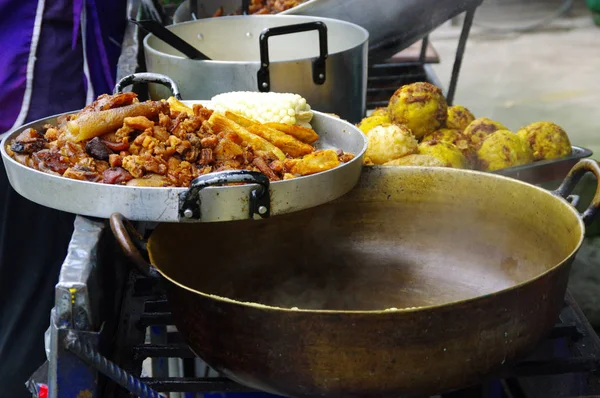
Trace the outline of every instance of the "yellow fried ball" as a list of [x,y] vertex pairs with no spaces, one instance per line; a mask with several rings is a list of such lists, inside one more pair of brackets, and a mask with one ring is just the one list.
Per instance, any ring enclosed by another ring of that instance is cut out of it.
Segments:
[[408,129],[404,126],[400,126],[392,124],[385,124],[380,126],[377,126],[367,132],[368,146],[364,156],[374,164],[379,165],[406,155],[416,153],[418,149],[418,142]]
[[447,104],[441,90],[437,87],[429,83],[419,82],[400,87],[393,95],[390,99],[388,106],[388,110],[390,117],[392,123],[404,125],[408,127],[415,137],[419,139],[428,134],[438,129],[446,122],[447,114]]
[[389,115],[387,107],[378,107],[372,112],[371,116],[376,115],[388,115],[389,118]]
[[361,131],[366,134],[370,130],[375,127],[384,124],[389,124],[390,120],[389,115],[386,108],[377,108],[371,115],[362,119],[358,126]]
[[448,108],[448,114],[446,122],[446,127],[450,129],[456,129],[462,131],[475,119],[474,115],[466,108],[459,105],[455,105]]
[[498,130],[487,137],[484,141],[477,153],[479,166],[481,170],[490,171],[531,163],[533,160],[533,152],[527,143],[519,136],[507,130]]
[[411,154],[398,159],[397,159],[384,163],[384,166],[411,166],[434,167],[446,167],[445,163],[437,158],[432,156],[419,154]]
[[559,126],[553,122],[543,121],[533,123],[520,129],[517,133],[531,148],[533,152],[533,158],[536,160],[543,160],[561,158],[572,154],[572,147],[567,133]]
[[477,118],[467,126],[463,132],[464,135],[470,140],[470,144],[473,149],[478,150],[486,138],[488,136],[496,131],[501,130],[509,130],[505,126],[500,123],[487,118]]
[[426,141],[419,144],[419,154],[431,156],[440,160],[446,167],[459,168],[468,168],[468,161],[460,150],[454,145],[450,143],[439,141]]
[[422,142],[429,141],[437,141],[446,142],[455,145],[463,154],[467,160],[469,164],[473,164],[476,159],[476,155],[475,151],[471,147],[469,139],[459,130],[454,129],[442,128],[430,134],[423,138]]

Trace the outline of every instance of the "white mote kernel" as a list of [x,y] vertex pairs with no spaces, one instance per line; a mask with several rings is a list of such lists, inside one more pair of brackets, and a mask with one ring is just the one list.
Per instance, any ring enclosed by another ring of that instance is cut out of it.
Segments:
[[303,97],[297,94],[285,93],[276,93],[270,92],[266,93],[256,92],[230,92],[214,96],[211,101],[215,111],[221,113],[228,111],[233,112],[262,123],[267,123],[274,122],[311,128],[310,122],[313,116],[311,108]]

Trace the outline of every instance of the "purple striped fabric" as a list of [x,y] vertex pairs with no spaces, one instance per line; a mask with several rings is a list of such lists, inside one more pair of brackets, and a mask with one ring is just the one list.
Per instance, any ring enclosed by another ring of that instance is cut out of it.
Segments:
[[0,56],[0,110],[0,134],[10,128],[16,119],[21,107],[21,103],[25,92],[27,61],[28,61],[31,39],[36,11],[35,5],[30,2],[22,1],[0,0],[0,45],[2,56]]
[[86,105],[87,82],[84,73],[84,59],[80,24],[81,10],[86,7],[87,35],[86,39],[89,73],[95,96],[113,91],[121,42],[127,22],[126,14],[127,0],[103,0],[97,3],[92,0],[41,0],[35,1],[13,0],[0,0],[0,47],[3,53],[0,62],[0,135],[8,131],[17,119],[26,92],[27,74],[27,65],[29,58],[38,1],[44,1],[43,18],[36,51],[29,107],[23,123],[52,115],[82,108]]
[[74,29],[72,8],[73,0],[46,0],[41,31],[36,54],[37,58],[33,77],[34,81],[29,111],[25,122],[31,121],[55,114],[78,109],[85,106],[86,94],[84,90],[83,55],[81,40],[72,48],[72,33]]
[[[110,92],[114,89],[116,73],[116,67],[121,51],[120,43],[121,43],[128,21],[126,17],[127,10],[126,9],[127,4],[125,0],[94,0],[96,6],[94,12],[99,22],[99,28],[96,32],[92,33],[92,28],[88,27],[89,34],[87,36],[86,41],[88,52],[88,59],[91,76],[97,96],[99,92]],[[100,57],[104,52],[110,70],[109,74]],[[92,20],[92,13],[88,11],[88,20]],[[89,1],[88,9],[92,8],[94,3]],[[101,34],[102,40],[98,40],[97,33]],[[115,15],[122,15],[122,18],[115,18]],[[104,49],[99,48],[99,45],[103,45]]]
[[[24,123],[52,115],[82,108],[86,102],[86,81],[84,70],[82,30],[79,25],[80,9],[86,8],[86,43],[91,84],[95,95],[112,91],[120,48],[126,22],[126,0],[102,0],[97,2],[98,9],[93,19],[93,3],[83,0],[0,0],[0,135],[14,125],[21,111],[24,102],[29,104],[21,118]],[[23,198],[10,188],[0,160],[0,397],[21,398],[31,397],[23,385],[27,379],[45,359],[43,334],[48,325],[49,315],[53,302],[53,290],[72,230],[73,216],[36,205]],[[28,64],[37,10],[40,24],[34,68],[28,75],[32,83],[27,91]]]

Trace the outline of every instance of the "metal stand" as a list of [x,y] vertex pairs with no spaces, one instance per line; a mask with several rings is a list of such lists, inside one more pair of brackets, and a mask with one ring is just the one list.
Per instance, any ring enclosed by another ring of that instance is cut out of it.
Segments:
[[130,392],[142,398],[159,398],[163,397],[147,385],[103,356],[96,350],[92,344],[83,342],[76,332],[69,332],[64,340],[65,346],[67,350],[75,355],[92,369],[97,370]]
[[462,29],[455,58],[455,60],[452,72],[451,79],[446,98],[448,105],[452,106],[455,94],[456,86],[461,67],[466,44],[472,24],[476,8],[474,8],[466,11]]
[[[427,60],[427,50],[430,42],[428,34],[422,39],[419,57],[406,61],[394,62],[393,58],[387,62],[370,64],[368,74],[367,103],[367,109],[371,110],[380,107],[386,107],[391,96],[400,86],[416,82],[426,81],[439,87],[443,87]],[[444,90],[449,107],[453,104],[457,83],[468,38],[476,9],[476,7],[466,11],[457,49],[448,90]]]
[[[127,267],[111,258],[110,251],[105,245],[105,223],[78,216],[75,221],[75,228],[55,291],[55,306],[52,311],[49,338],[48,394],[49,398],[79,397],[96,398],[101,396],[100,375],[105,376],[130,392],[144,398],[158,398],[162,396],[130,373],[121,368],[101,354],[102,335],[112,335],[115,326],[106,321],[114,318],[114,314],[106,314],[103,309],[120,303],[121,290],[114,285],[120,285],[128,271]],[[109,278],[113,289],[107,289],[102,276]]]

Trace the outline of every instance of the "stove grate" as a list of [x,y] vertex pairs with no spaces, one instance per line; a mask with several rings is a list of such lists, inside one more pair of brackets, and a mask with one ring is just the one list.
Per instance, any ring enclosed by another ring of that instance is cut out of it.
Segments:
[[[600,396],[600,340],[581,312],[571,296],[567,294],[559,322],[533,355],[510,368],[501,378],[488,381],[479,386],[438,396],[440,398],[548,398],[552,397],[587,398]],[[219,375],[206,366],[199,377],[194,376],[194,367],[199,361],[172,326],[172,319],[164,293],[157,284],[144,278],[131,276],[133,281],[125,297],[124,308],[129,308],[130,314],[121,324],[133,324],[138,333],[129,333],[129,337],[115,339],[124,343],[122,347],[114,347],[122,353],[120,365],[126,370],[139,375],[143,360],[163,361],[167,358],[179,358],[184,364],[183,376],[140,377],[142,381],[157,392],[186,393],[185,397],[192,397],[196,394],[217,393],[246,393],[254,391]],[[158,343],[144,338],[147,330],[162,330],[162,340]],[[126,392],[113,390],[116,397],[129,397]],[[132,330],[131,326],[125,325],[122,330]]]

